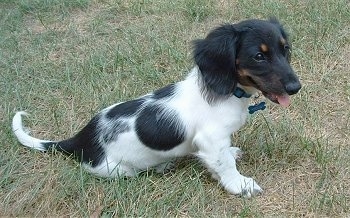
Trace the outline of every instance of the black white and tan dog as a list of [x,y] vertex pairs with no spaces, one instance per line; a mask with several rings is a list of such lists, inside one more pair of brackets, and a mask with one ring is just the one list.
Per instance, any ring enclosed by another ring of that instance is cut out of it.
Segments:
[[43,151],[54,149],[68,154],[72,154],[79,159],[86,170],[98,176],[105,177],[134,176],[139,172],[154,168],[160,171],[165,170],[171,161],[175,158],[193,154],[201,160],[213,176],[230,193],[243,195],[248,197],[262,192],[261,188],[253,179],[241,175],[236,168],[236,159],[241,155],[240,148],[231,146],[231,135],[238,130],[245,123],[248,113],[247,109],[252,95],[259,92],[273,102],[285,107],[290,105],[290,96],[297,93],[301,87],[299,80],[290,65],[290,44],[283,28],[275,18],[268,20],[248,20],[235,24],[224,24],[211,31],[206,38],[193,41],[193,53],[195,65],[184,80],[167,86],[133,100],[115,104],[102,110],[79,132],[72,138],[60,141],[39,140],[28,135],[22,126],[22,116],[25,112],[17,112],[13,119],[12,128],[20,143],[28,147]]

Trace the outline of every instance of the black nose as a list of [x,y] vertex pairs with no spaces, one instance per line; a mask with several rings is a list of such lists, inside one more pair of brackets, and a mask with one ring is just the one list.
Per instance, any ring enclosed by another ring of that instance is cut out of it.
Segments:
[[286,83],[285,89],[288,94],[288,95],[292,95],[297,93],[301,88],[301,86],[300,82],[291,82],[287,84]]

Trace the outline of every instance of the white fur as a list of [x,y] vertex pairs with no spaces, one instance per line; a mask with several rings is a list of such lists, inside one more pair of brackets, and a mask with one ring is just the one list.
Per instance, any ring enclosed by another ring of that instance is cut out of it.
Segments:
[[12,129],[14,133],[18,139],[21,144],[30,148],[36,149],[38,150],[45,151],[46,149],[40,144],[43,142],[49,142],[49,141],[37,139],[37,138],[32,137],[26,133],[26,132],[23,127],[22,122],[22,115],[24,116],[28,116],[28,113],[27,113],[23,111],[19,111],[21,112],[17,112],[13,118],[12,127]]
[[[103,144],[104,142],[100,140],[106,155],[105,160],[96,167],[91,167],[88,163],[83,166],[90,172],[99,176],[108,177],[114,177],[122,175],[129,176],[134,176],[139,172],[150,168],[159,166],[158,169],[166,169],[166,164],[175,158],[193,154],[197,156],[205,165],[215,178],[222,184],[225,189],[231,193],[249,196],[262,192],[262,190],[252,178],[245,177],[239,173],[236,167],[236,158],[240,157],[241,153],[240,149],[235,147],[231,147],[231,134],[237,131],[246,121],[249,99],[245,98],[230,97],[211,104],[206,101],[200,90],[200,81],[198,68],[195,66],[185,80],[176,84],[176,93],[171,97],[159,103],[166,109],[170,109],[174,111],[178,114],[178,118],[185,127],[185,141],[172,149],[167,151],[161,151],[152,149],[144,145],[138,138],[135,131],[128,131],[120,134],[116,140],[109,144]],[[34,138],[28,135],[23,129],[21,116],[26,112],[18,112],[13,119],[13,131],[22,144],[29,147],[40,150],[44,150],[40,143],[45,141]],[[104,116],[113,106],[100,111],[102,115],[99,121],[99,126],[107,126],[109,121]],[[135,117],[131,117],[126,120],[131,128],[134,129]],[[241,86],[241,87],[252,94],[257,90]]]

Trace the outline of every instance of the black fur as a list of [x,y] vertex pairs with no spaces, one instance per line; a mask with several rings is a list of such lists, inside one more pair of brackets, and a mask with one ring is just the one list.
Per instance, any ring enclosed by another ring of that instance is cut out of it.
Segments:
[[93,166],[99,165],[105,156],[104,151],[98,141],[96,137],[98,133],[98,129],[97,127],[100,117],[101,116],[97,115],[77,134],[73,137],[69,139],[58,142],[53,142],[43,143],[44,147],[48,150],[54,148],[57,150],[66,154],[73,154],[75,158],[76,158],[80,161],[85,163],[89,163]]
[[159,100],[160,99],[172,96],[175,90],[175,84],[172,84],[168,85],[164,87],[153,92],[153,94],[152,98],[155,99]]
[[171,149],[183,142],[185,138],[185,128],[181,126],[181,119],[179,119],[174,111],[169,111],[169,109],[162,108],[162,106],[156,105],[147,105],[141,112],[137,117],[135,127],[136,125],[136,131],[139,138],[145,145],[153,149],[166,151]]
[[[272,18],[268,21],[258,20],[249,20],[243,21],[237,24],[226,24],[215,29],[204,39],[194,41],[194,61],[198,66],[201,73],[202,89],[203,96],[210,102],[231,96],[236,87],[237,83],[248,86],[252,86],[263,92],[263,94],[270,93],[282,95],[283,93],[294,94],[299,90],[301,86],[297,77],[289,64],[290,58],[290,45],[288,42],[288,36],[277,19]],[[262,51],[261,46],[265,45],[268,51]],[[265,58],[262,60],[258,60],[259,57]],[[269,99],[275,102],[275,99]],[[270,83],[272,85],[266,86]]]
[[273,17],[269,19],[269,23],[270,22],[276,26],[279,30],[280,31],[282,36],[284,37],[282,38],[288,39],[289,37],[287,33],[284,29],[280,22],[274,17]]
[[201,72],[203,85],[202,91],[207,98],[208,101],[211,101],[218,96],[227,96],[231,94],[236,86],[237,81],[235,73],[236,69],[235,68],[236,50],[239,32],[233,25],[226,24],[214,30],[204,39],[194,41],[194,59]]
[[129,101],[119,104],[115,106],[107,113],[107,117],[111,119],[118,119],[119,117],[126,116],[130,116],[134,115],[144,102],[145,100],[144,98],[141,98],[137,99]]

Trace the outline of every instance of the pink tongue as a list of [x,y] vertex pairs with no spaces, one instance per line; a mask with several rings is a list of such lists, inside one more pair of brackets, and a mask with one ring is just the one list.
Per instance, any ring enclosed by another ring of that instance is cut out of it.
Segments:
[[280,96],[276,96],[277,98],[278,103],[284,107],[288,107],[290,104],[290,99],[288,95],[282,95]]

